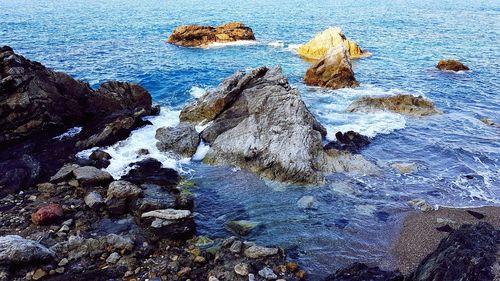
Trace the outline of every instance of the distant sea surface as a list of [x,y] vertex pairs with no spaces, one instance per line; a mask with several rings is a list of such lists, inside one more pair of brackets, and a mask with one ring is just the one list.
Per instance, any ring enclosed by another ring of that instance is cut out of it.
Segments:
[[[147,148],[167,166],[176,168],[195,183],[197,233],[215,238],[229,235],[222,225],[231,219],[247,219],[261,222],[263,227],[247,239],[270,245],[279,245],[287,249],[291,259],[297,259],[316,279],[358,260],[391,269],[396,264],[390,252],[401,217],[410,210],[406,201],[420,197],[432,204],[458,207],[500,204],[500,129],[485,125],[479,119],[486,116],[500,123],[500,1],[470,1],[404,1],[400,0],[382,1],[349,0],[339,1],[310,0],[304,1],[206,1],[44,0],[0,0],[0,45],[10,45],[16,52],[56,70],[65,72],[96,87],[105,80],[123,80],[137,83],[145,87],[162,107],[163,114],[151,119],[153,125],[138,130],[127,140],[106,149],[114,156],[109,171],[118,177],[130,162],[137,161],[136,149]],[[327,184],[317,187],[285,186],[265,181],[250,173],[233,167],[208,167],[197,161],[176,161],[154,149],[154,130],[161,126],[176,124],[182,106],[217,85],[236,70],[245,70],[262,65],[280,65],[294,87],[299,89],[306,104],[327,129],[331,139],[337,131],[353,130],[374,138],[362,154],[385,171],[378,177],[329,176]],[[309,65],[293,52],[299,44],[304,43],[329,26],[340,26],[345,34],[373,54],[370,58],[353,61],[353,66],[360,88],[333,91],[303,86],[302,78]],[[257,40],[256,44],[238,44],[200,49],[179,48],[164,42],[176,26],[187,24],[216,25],[231,21],[241,21],[253,29]],[[393,95],[399,93],[421,95],[433,101],[443,114],[429,117],[413,118],[391,113],[346,113],[345,109],[353,101],[364,95]],[[434,66],[442,58],[459,59],[471,68],[470,72],[450,73],[437,71]],[[418,172],[402,176],[389,166],[397,161],[417,163]],[[305,211],[297,207],[296,200],[305,195],[313,195],[318,203],[318,209]]]

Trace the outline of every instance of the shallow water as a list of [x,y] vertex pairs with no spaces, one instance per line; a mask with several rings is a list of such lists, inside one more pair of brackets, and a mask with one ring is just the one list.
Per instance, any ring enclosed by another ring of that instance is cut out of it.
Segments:
[[[198,184],[193,190],[197,198],[198,233],[215,237],[228,235],[222,226],[226,220],[244,218],[261,222],[265,227],[248,238],[265,244],[277,244],[290,249],[289,253],[317,277],[358,260],[391,267],[390,247],[400,215],[409,210],[406,201],[418,197],[437,205],[462,206],[500,204],[500,131],[481,122],[478,118],[487,116],[499,123],[500,45],[500,1],[330,1],[230,1],[150,1],[110,0],[70,1],[0,0],[0,44],[9,46],[29,58],[89,82],[94,87],[105,80],[114,79],[136,82],[148,89],[156,102],[163,105],[163,115],[152,119],[153,124],[135,132],[130,139],[107,149],[114,158],[109,170],[118,177],[129,162],[139,160],[134,151],[146,147],[167,166],[177,168]],[[306,103],[332,136],[337,131],[353,130],[374,137],[371,145],[362,152],[364,156],[381,166],[385,172],[380,176],[354,178],[342,175],[332,175],[324,186],[315,187],[285,186],[262,180],[248,172],[222,167],[210,167],[185,159],[178,161],[155,150],[153,136],[156,127],[176,124],[179,108],[237,70],[280,64],[293,85],[299,88]],[[308,65],[293,53],[294,48],[330,25],[343,27],[345,34],[371,52],[374,56],[353,62],[357,79],[362,83],[360,88],[332,91],[304,86],[300,81]],[[255,31],[258,43],[204,49],[180,48],[163,43],[175,26],[190,23],[214,25],[233,20],[243,21]],[[433,101],[444,114],[425,118],[412,118],[390,113],[358,114],[343,112],[349,103],[361,96],[394,94],[402,92],[425,96]],[[440,58],[456,58],[468,65],[473,71],[455,74],[435,71],[434,66]],[[418,172],[408,175],[399,175],[388,167],[395,161],[418,163]],[[295,204],[302,195],[313,195],[318,202],[318,210],[302,211]]]

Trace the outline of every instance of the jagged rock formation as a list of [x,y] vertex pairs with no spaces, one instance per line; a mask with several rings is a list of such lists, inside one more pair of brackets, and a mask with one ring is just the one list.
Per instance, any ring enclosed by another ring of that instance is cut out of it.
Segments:
[[268,178],[286,182],[301,183],[318,183],[324,181],[324,172],[353,172],[370,173],[375,171],[374,166],[359,155],[355,155],[345,152],[323,149],[322,138],[326,136],[326,130],[317,121],[304,104],[298,91],[290,86],[287,79],[278,67],[271,68],[261,67],[244,74],[239,72],[226,79],[220,86],[184,108],[180,114],[181,122],[210,122],[206,128],[201,132],[201,136],[206,143],[210,144],[210,148],[204,160],[206,163],[219,164],[233,164],[248,169]]
[[166,42],[185,47],[205,47],[212,43],[224,43],[242,40],[255,40],[255,37],[251,28],[247,27],[242,23],[236,22],[232,22],[217,27],[193,25],[189,25],[176,27]]
[[[15,53],[8,45],[0,48],[0,144],[7,149],[0,150],[0,166],[3,172],[0,176],[0,195],[6,192],[14,191],[33,183],[38,177],[47,178],[79,150],[96,146],[109,145],[127,137],[132,130],[147,123],[141,118],[153,113],[151,97],[147,91],[138,85],[114,81],[103,83],[98,90],[94,91],[86,83],[74,79],[66,74],[48,69],[38,62],[33,62]],[[66,137],[54,138],[74,126],[80,128],[77,133]]]

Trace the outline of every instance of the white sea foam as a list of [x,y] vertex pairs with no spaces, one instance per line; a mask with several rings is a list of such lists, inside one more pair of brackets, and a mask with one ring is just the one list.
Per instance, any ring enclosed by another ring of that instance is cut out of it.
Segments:
[[[133,131],[131,135],[126,139],[104,149],[108,153],[111,155],[110,165],[106,169],[113,177],[118,178],[127,173],[130,168],[130,164],[150,157],[156,159],[162,163],[164,167],[173,168],[178,170],[182,170],[181,163],[186,162],[186,160],[178,161],[173,157],[165,153],[159,151],[156,146],[155,132],[158,128],[166,126],[176,126],[179,122],[179,117],[180,111],[174,111],[167,108],[162,108],[160,115],[148,118],[148,120],[152,122],[152,125],[148,125]],[[147,149],[150,153],[146,155],[138,155],[137,152],[140,149]]]
[[267,45],[277,48],[284,48],[284,44],[285,45],[283,41],[272,41],[267,43],[269,44]]
[[259,42],[254,40],[238,40],[240,41],[228,42],[224,43],[220,43],[218,42],[209,44],[208,46],[203,49],[206,49],[221,48],[225,47],[238,46],[254,45],[259,44]]
[[[346,112],[346,108],[353,102],[363,96],[375,96],[394,95],[405,91],[398,89],[393,89],[387,90],[369,85],[363,85],[358,88],[351,89],[351,88],[336,90],[327,90],[322,88],[308,87],[308,91],[303,91],[303,96],[305,101],[313,113],[318,117],[320,122],[325,126],[328,132],[328,140],[335,140],[335,133],[339,131],[344,132],[351,130],[373,138],[378,134],[388,134],[396,130],[405,128],[406,123],[406,119],[403,115],[386,111],[382,111],[367,113],[354,113]],[[419,92],[415,95],[422,95]]]
[[195,161],[202,161],[208,152],[210,148],[210,146],[201,141],[197,149],[196,153],[192,156],[192,160]]
[[290,51],[294,53],[297,53],[298,48],[303,44],[288,44],[286,48],[285,49],[285,50]]
[[54,139],[63,140],[61,139],[69,138],[73,137],[80,133],[82,129],[82,127],[74,127],[72,128],[71,128],[67,131],[64,133],[53,138]]
[[192,86],[189,92],[191,96],[195,98],[199,98],[203,96],[206,92],[207,91],[203,88],[198,86]]

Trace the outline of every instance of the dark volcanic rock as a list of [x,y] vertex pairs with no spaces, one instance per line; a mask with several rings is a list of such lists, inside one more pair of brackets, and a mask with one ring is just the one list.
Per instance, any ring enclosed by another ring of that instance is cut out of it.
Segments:
[[500,244],[500,230],[495,229],[491,224],[481,222],[476,225],[464,225],[457,230],[452,232],[447,238],[443,239],[436,250],[424,259],[416,270],[411,276],[411,280],[418,281],[437,281],[476,280],[480,281],[493,280],[494,276],[492,267],[497,258],[498,245]]
[[436,66],[439,70],[445,70],[458,72],[456,71],[462,71],[469,70],[469,68],[462,63],[456,60],[440,60]]
[[[0,167],[3,173],[0,177],[0,195],[26,187],[38,179],[46,180],[56,172],[63,164],[73,160],[73,156],[79,150],[95,146],[109,145],[127,137],[133,129],[149,123],[141,118],[152,113],[151,96],[140,86],[122,82],[106,82],[95,92],[87,84],[72,78],[68,75],[45,68],[42,64],[30,61],[17,54],[9,47],[1,47],[0,52],[0,120]],[[81,127],[81,132],[64,138],[54,138],[74,126]]]
[[180,180],[180,176],[175,170],[167,168],[161,168],[162,164],[154,158],[149,158],[142,161],[132,164],[135,167],[129,171],[122,179],[136,184],[141,184],[145,183],[156,184],[166,189],[171,189],[176,187]]
[[384,271],[377,267],[370,267],[364,264],[360,263],[354,263],[353,265],[347,268],[338,270],[336,273],[329,276],[324,281],[384,281],[404,281],[403,277],[400,273],[396,272],[392,272]]
[[371,142],[369,138],[358,133],[353,131],[349,131],[345,133],[339,132],[335,134],[337,141],[331,142],[326,145],[324,149],[336,148],[334,149],[346,150],[352,153],[357,153]]
[[241,23],[234,22],[222,25],[218,27],[191,25],[177,27],[169,37],[167,42],[177,45],[187,47],[205,47],[212,43],[223,43],[232,42],[240,40],[255,40],[255,38],[252,29]]
[[15,54],[10,47],[4,46],[0,50],[0,144],[21,139],[36,133],[52,129],[67,128],[80,122],[84,116],[86,96],[90,95],[92,91],[88,84],[74,79],[66,74],[49,70],[39,63],[30,61],[19,55]]
[[334,89],[349,87],[355,87],[359,85],[355,78],[348,52],[343,46],[336,48],[332,48],[317,62],[312,65],[307,71],[304,77],[305,84],[315,86],[319,86]]
[[376,170],[373,165],[359,155],[326,153],[323,149],[322,140],[326,135],[326,130],[309,111],[302,100],[298,91],[290,86],[280,67],[260,67],[246,73],[238,72],[225,80],[217,89],[210,91],[183,109],[180,116],[181,121],[194,122],[211,122],[201,134],[202,138],[211,145],[204,160],[206,163],[238,165],[268,178],[285,182],[300,183],[316,183],[324,181],[324,173],[337,172],[349,172],[372,173]]

